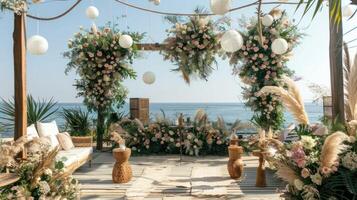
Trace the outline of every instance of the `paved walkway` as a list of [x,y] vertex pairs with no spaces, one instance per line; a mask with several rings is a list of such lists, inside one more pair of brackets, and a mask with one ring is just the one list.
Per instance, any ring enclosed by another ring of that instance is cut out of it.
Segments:
[[229,177],[226,166],[228,158],[211,156],[207,157],[183,157],[183,161],[179,163],[179,156],[152,156],[132,157],[130,160],[133,170],[134,177],[131,182],[124,184],[113,184],[111,178],[111,174],[114,161],[110,153],[94,154],[94,160],[91,168],[85,165],[75,172],[75,177],[79,179],[81,186],[82,199],[99,199],[110,200],[119,199],[138,200],[142,199],[149,200],[159,200],[163,199],[168,200],[217,199],[236,199],[259,200],[269,200],[280,199],[276,188],[284,188],[284,184],[280,181],[276,179],[271,171],[267,171],[267,183],[268,187],[262,188],[255,187],[255,173],[258,162],[255,157],[244,157],[245,168],[244,177],[240,180],[233,180]]

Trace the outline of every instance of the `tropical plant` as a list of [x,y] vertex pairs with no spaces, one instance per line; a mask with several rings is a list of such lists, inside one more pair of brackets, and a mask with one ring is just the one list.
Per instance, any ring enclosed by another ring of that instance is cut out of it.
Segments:
[[[39,100],[41,99],[35,99],[30,95],[28,95],[27,100],[27,125],[35,124],[35,123],[48,120],[51,119],[58,110],[57,103],[52,98],[48,100],[46,99]],[[4,121],[2,122],[5,128],[12,129],[14,128],[15,112],[15,103],[14,99],[9,100],[1,99],[0,108],[0,114],[1,112],[0,119],[0,120]]]
[[[258,91],[265,86],[278,86],[282,84],[281,80],[283,76],[291,76],[293,72],[287,67],[287,63],[290,59],[292,50],[298,43],[302,35],[299,31],[296,25],[292,24],[289,20],[286,12],[275,8],[267,14],[273,21],[271,25],[262,27],[257,23],[257,19],[253,18],[249,21],[243,19],[241,25],[244,29],[241,33],[244,39],[244,44],[240,50],[233,53],[227,54],[230,59],[230,64],[234,66],[234,74],[238,75],[244,84],[243,89],[243,97],[246,101],[245,104],[250,107],[254,113],[252,121],[263,129],[267,131],[270,127],[275,130],[281,129],[284,121],[283,108],[280,100],[271,95],[257,96]],[[281,54],[274,53],[272,49],[272,43],[277,39],[283,39],[287,42],[289,47],[285,53]],[[263,42],[260,42],[261,38],[263,38]],[[263,37],[260,37],[260,32]]]
[[194,12],[198,15],[185,18],[174,16],[168,16],[164,18],[173,25],[168,31],[168,38],[164,41],[167,43],[167,47],[160,53],[164,55],[164,60],[168,60],[174,63],[178,67],[172,71],[178,71],[182,73],[182,76],[186,83],[190,83],[191,77],[196,76],[202,79],[207,80],[208,77],[212,72],[214,68],[214,64],[217,64],[215,56],[220,51],[219,41],[217,32],[220,28],[222,30],[224,26],[221,26],[223,21],[214,22],[210,17],[199,15],[206,12],[202,9],[197,8]]
[[116,24],[111,25],[109,22],[106,27],[102,27],[98,29],[94,24],[90,30],[85,30],[81,29],[68,43],[69,51],[65,52],[63,56],[70,60],[67,65],[66,74],[73,69],[79,75],[79,79],[77,79],[75,85],[78,91],[78,96],[84,97],[84,102],[90,111],[97,111],[97,149],[102,149],[102,140],[106,130],[105,121],[108,114],[114,107],[119,108],[123,105],[128,93],[127,89],[123,85],[123,80],[127,78],[136,79],[136,72],[129,66],[135,58],[139,56],[137,48],[135,44],[128,48],[124,48],[119,45],[119,39],[125,35],[130,35],[134,42],[137,43],[143,38],[144,34],[121,32]]
[[62,116],[65,120],[65,130],[69,132],[71,136],[83,136],[90,135],[92,131],[92,120],[88,111],[85,111],[80,108],[76,109],[65,109],[65,107],[61,113]]
[[[305,6],[303,12],[302,17],[303,17],[312,9],[313,9],[313,13],[312,18],[313,19],[322,8],[323,5],[326,0],[299,0],[296,10],[298,10],[300,7]],[[328,2],[328,6],[332,8],[328,9],[330,10],[330,14],[334,20],[335,23],[340,23],[342,19],[342,13],[340,8],[342,3],[342,0],[329,0]],[[351,4],[357,5],[357,0],[352,0]],[[354,13],[351,17],[351,18],[356,14],[357,10],[357,8]]]

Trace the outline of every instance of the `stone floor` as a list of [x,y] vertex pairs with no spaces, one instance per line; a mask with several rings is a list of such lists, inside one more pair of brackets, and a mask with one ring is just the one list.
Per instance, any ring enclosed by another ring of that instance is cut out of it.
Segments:
[[133,171],[133,178],[129,183],[123,184],[113,184],[111,178],[111,174],[114,161],[110,153],[95,153],[91,169],[87,164],[78,169],[74,175],[81,182],[81,191],[82,199],[130,199],[137,200],[141,199],[156,200],[163,199],[172,200],[205,199],[230,199],[267,200],[280,199],[277,190],[284,188],[284,183],[275,178],[272,171],[267,171],[267,187],[263,188],[259,188],[255,187],[256,169],[258,162],[255,157],[244,157],[245,168],[244,177],[240,180],[233,180],[229,177],[226,166],[228,158],[211,156],[205,157],[183,157],[181,163],[179,156],[148,156],[132,157],[130,161]]

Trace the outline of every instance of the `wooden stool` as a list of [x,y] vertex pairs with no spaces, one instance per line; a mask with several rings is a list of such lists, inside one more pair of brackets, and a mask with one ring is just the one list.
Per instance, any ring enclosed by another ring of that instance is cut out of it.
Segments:
[[229,156],[229,160],[227,166],[229,174],[232,179],[238,179],[242,176],[243,172],[243,159],[242,161],[243,148],[239,146],[235,145],[230,145],[228,148]]
[[131,153],[131,149],[129,148],[127,148],[124,150],[117,148],[113,150],[113,156],[116,160],[116,162],[113,168],[112,177],[113,182],[116,183],[126,183],[130,181],[132,177],[132,169],[129,162],[128,163]]
[[265,152],[257,151],[253,151],[253,155],[258,157],[259,159],[259,165],[257,169],[256,176],[256,187],[266,187],[266,183],[265,166],[265,157],[266,153]]

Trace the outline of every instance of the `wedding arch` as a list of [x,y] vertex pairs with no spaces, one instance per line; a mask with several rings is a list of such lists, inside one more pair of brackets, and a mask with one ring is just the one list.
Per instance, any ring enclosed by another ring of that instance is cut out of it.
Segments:
[[[25,21],[26,17],[37,20],[52,21],[63,17],[72,11],[83,0],[77,0],[69,9],[58,15],[51,17],[39,17],[28,14],[26,10],[21,10],[14,13],[13,49],[14,55],[14,71],[15,77],[14,81],[15,91],[15,133],[14,138],[16,139],[26,135],[27,122],[26,113],[27,108],[26,101],[26,49],[25,44],[26,40],[25,29],[26,25]],[[330,0],[330,8],[330,59],[331,81],[333,101],[333,115],[339,117],[341,121],[344,121],[344,116],[339,113],[344,113],[343,84],[342,51],[340,43],[343,39],[342,26],[342,22],[340,21],[341,11],[341,4],[335,4],[339,1]],[[275,1],[271,2],[264,2],[260,0],[228,10],[228,12],[232,12],[253,6],[258,6],[258,17],[261,13],[261,5],[274,5],[285,4],[299,6],[306,3],[308,9],[304,11],[304,15],[311,7],[312,1],[286,2]],[[162,15],[181,16],[192,16],[197,14],[191,13],[178,13],[158,11],[144,8],[119,0],[115,0],[116,2],[142,11],[154,13]],[[157,51],[162,50],[165,46],[165,44],[151,44],[147,43],[137,45],[140,50],[153,51]],[[208,16],[216,14],[210,13],[199,14],[200,15]],[[317,4],[317,10],[321,5]],[[259,16],[257,20],[261,20]],[[353,1],[355,5],[357,2]]]

